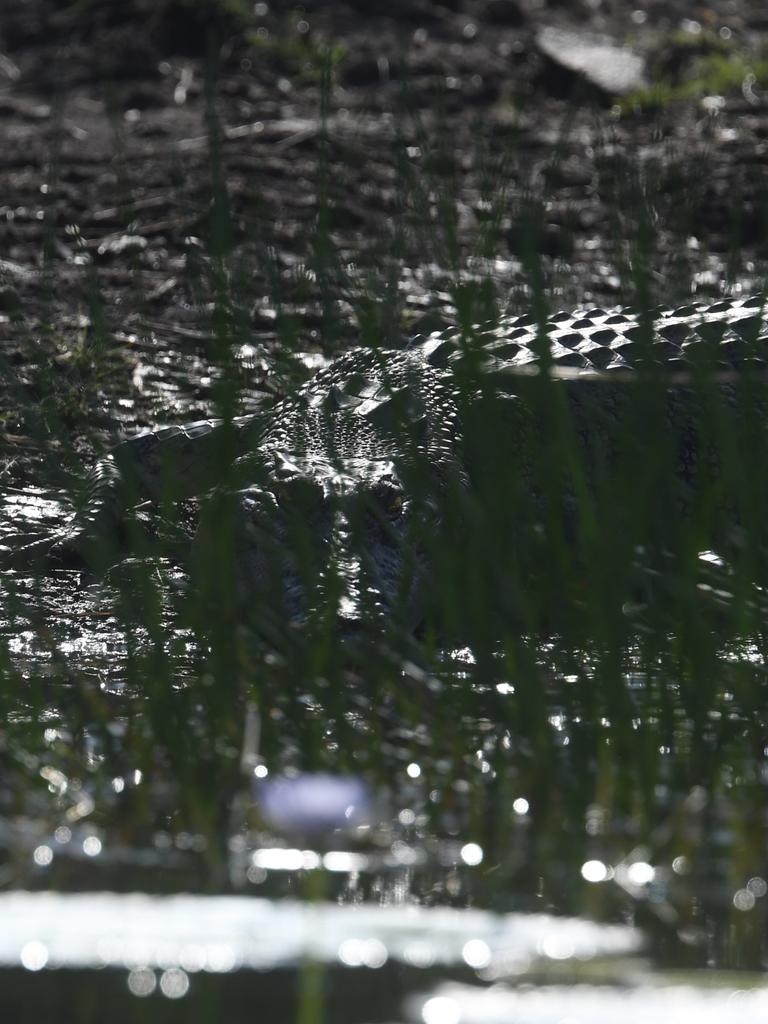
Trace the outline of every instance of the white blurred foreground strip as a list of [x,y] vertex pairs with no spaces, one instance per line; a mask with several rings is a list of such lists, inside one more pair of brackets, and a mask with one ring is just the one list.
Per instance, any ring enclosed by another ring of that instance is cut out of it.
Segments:
[[634,987],[619,987],[587,985],[531,987],[522,990],[500,985],[485,989],[456,984],[441,985],[430,997],[410,1000],[410,1018],[420,1024],[620,1024],[680,1024],[685,1021],[694,1021],[698,1024],[764,1024],[768,1019],[768,988],[738,989],[731,986],[698,988],[692,985],[665,985],[657,981]]
[[416,967],[460,963],[475,967],[497,966],[544,957],[588,959],[597,956],[629,954],[640,947],[639,933],[628,927],[599,925],[585,920],[521,914],[498,915],[474,909],[430,908],[275,901],[245,896],[150,896],[146,894],[22,892],[0,893],[0,966],[39,970],[49,967],[138,967],[217,971],[267,968],[295,964],[307,957],[354,966],[379,967],[391,959]]

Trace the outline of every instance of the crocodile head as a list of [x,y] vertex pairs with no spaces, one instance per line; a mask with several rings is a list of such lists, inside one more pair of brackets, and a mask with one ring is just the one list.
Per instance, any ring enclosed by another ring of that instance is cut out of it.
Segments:
[[267,486],[251,486],[240,491],[238,514],[238,574],[240,590],[253,605],[257,620],[277,614],[277,620],[297,624],[313,619],[332,620],[348,634],[374,623],[392,619],[411,630],[416,628],[423,613],[426,559],[420,537],[424,517],[415,515],[416,498],[410,493],[394,461],[386,457],[375,459],[353,457],[331,461],[321,456],[303,456],[281,452],[275,453],[273,471]]

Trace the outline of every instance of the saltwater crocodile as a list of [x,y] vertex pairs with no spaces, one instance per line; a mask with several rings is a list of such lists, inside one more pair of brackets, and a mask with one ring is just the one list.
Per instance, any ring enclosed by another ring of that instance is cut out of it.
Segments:
[[[410,630],[422,620],[431,576],[428,551],[442,528],[459,531],[477,479],[472,424],[497,394],[505,397],[498,451],[488,451],[488,430],[482,437],[486,475],[496,459],[512,460],[521,480],[538,477],[533,461],[556,401],[587,455],[590,475],[610,463],[606,450],[624,450],[612,436],[625,418],[631,379],[662,380],[664,429],[678,430],[674,456],[677,479],[689,485],[701,472],[702,444],[694,436],[687,396],[703,382],[702,371],[717,371],[717,391],[732,409],[739,400],[733,379],[766,362],[768,330],[761,296],[651,311],[587,309],[545,317],[505,316],[465,333],[455,329],[416,338],[400,349],[353,349],[326,366],[297,391],[254,416],[149,431],[120,443],[91,473],[82,515],[58,536],[5,550],[6,565],[17,565],[41,555],[60,562],[76,558],[104,566],[120,556],[114,540],[125,528],[125,510],[148,499],[168,512],[190,498],[202,496],[194,550],[205,573],[227,572],[260,616],[295,622],[324,608],[348,625],[394,616]],[[579,487],[571,481],[561,497],[573,505]],[[558,390],[537,392],[535,382],[545,380]]]

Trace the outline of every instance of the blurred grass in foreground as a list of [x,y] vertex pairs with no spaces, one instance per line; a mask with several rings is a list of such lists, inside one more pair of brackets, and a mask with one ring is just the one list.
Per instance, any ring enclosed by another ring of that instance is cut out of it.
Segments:
[[[457,238],[458,200],[450,139],[417,128],[427,171],[416,173],[404,156],[396,161],[399,216],[359,268],[341,258],[333,233],[334,191],[325,118],[330,91],[331,59],[316,68],[324,87],[316,184],[318,206],[295,287],[305,286],[324,353],[336,352],[351,309],[365,345],[395,345],[404,313],[399,282],[415,236],[438,263],[466,352],[466,371],[458,376],[473,487],[442,506],[449,529],[426,536],[435,582],[433,611],[419,640],[392,632],[349,659],[325,608],[306,632],[285,631],[273,646],[258,639],[262,608],[241,606],[234,587],[235,535],[224,501],[190,592],[154,554],[168,548],[141,528],[132,539],[142,557],[109,575],[106,606],[124,640],[110,668],[116,679],[80,671],[77,651],[62,653],[71,608],[51,606],[43,573],[15,600],[13,578],[4,583],[10,639],[18,621],[51,653],[49,663],[24,666],[3,646],[0,709],[5,724],[3,814],[54,823],[72,804],[42,769],[52,767],[93,797],[93,825],[138,847],[160,829],[205,836],[203,886],[224,887],[233,800],[244,787],[239,761],[246,701],[263,712],[262,754],[269,767],[359,772],[418,812],[422,835],[462,834],[481,842],[487,854],[474,897],[495,907],[554,908],[614,917],[631,914],[653,931],[667,961],[758,968],[764,956],[764,933],[732,906],[732,893],[764,868],[766,759],[765,596],[766,571],[765,382],[761,372],[744,372],[735,406],[722,400],[715,350],[691,371],[688,404],[677,431],[698,433],[704,452],[720,452],[717,473],[704,459],[684,515],[680,509],[664,374],[650,366],[632,382],[587,385],[542,377],[492,380],[473,362],[474,324],[492,317],[506,304],[492,275],[473,271]],[[247,388],[234,353],[250,337],[246,311],[256,300],[238,253],[216,107],[216,77],[208,80],[210,203],[191,288],[204,286],[209,299],[199,312],[211,340],[204,357],[214,380],[213,411],[227,422],[239,412]],[[656,297],[653,195],[640,182],[617,182],[616,253],[625,256],[622,295],[651,324]],[[40,406],[23,410],[46,457],[47,486],[70,485],[83,460],[72,442],[72,424],[87,433],[89,415],[52,375]],[[518,180],[515,215],[529,244],[514,305],[545,323],[552,270],[538,256],[545,196]],[[666,873],[662,896],[607,893],[584,884],[578,869],[591,856],[613,863],[640,844]],[[261,278],[272,281],[281,366],[302,344],[302,331],[285,305],[267,209],[250,221]],[[488,219],[478,232],[475,268],[494,257],[517,157],[487,160]],[[94,273],[89,311],[92,333],[75,360],[88,384],[110,375],[110,331]],[[581,387],[601,420],[602,388],[619,388],[624,409],[618,428],[597,429],[586,448],[575,432],[570,394]],[[520,421],[496,395],[500,387],[524,395],[530,414]],[[138,772],[142,781],[115,794],[110,781]],[[8,881],[25,882],[28,863],[19,856]],[[405,780],[409,762],[421,767],[418,787]],[[702,563],[698,554],[712,548],[726,563]],[[83,875],[62,869],[61,884],[82,884]],[[54,259],[44,265],[51,288],[57,283]],[[512,806],[520,795],[529,803],[523,817]],[[427,898],[449,899],[441,882]],[[472,653],[451,661],[452,645]],[[398,117],[409,119],[407,90]],[[684,856],[685,875],[669,866]],[[109,381],[117,395],[131,384]]]

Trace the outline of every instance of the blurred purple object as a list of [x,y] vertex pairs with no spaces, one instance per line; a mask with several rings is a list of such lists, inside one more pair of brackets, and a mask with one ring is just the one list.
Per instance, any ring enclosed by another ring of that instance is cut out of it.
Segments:
[[283,833],[317,834],[340,829],[349,829],[369,822],[372,808],[372,801],[368,788],[359,777],[314,773],[291,778],[283,776],[259,781],[256,787],[256,795],[262,815],[270,826]]

